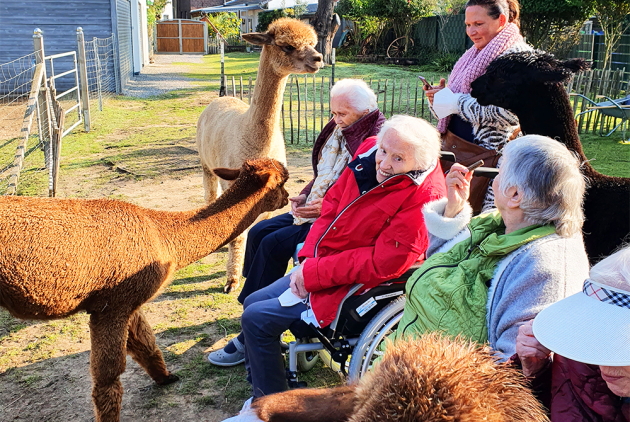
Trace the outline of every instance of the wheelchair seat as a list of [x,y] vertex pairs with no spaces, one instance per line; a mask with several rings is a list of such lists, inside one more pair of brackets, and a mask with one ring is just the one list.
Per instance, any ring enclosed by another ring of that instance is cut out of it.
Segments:
[[[365,330],[375,323],[379,316],[385,315],[385,321],[389,320],[389,309],[401,313],[404,302],[404,294],[406,282],[421,264],[416,264],[399,277],[388,281],[376,287],[367,289],[361,284],[354,285],[344,299],[341,304],[334,321],[327,327],[319,328],[300,320],[291,325],[290,330],[298,340],[289,344],[289,369],[287,373],[290,387],[299,385],[297,380],[298,358],[298,353],[306,354],[316,351],[322,351],[330,356],[331,362],[336,362],[340,372],[355,380],[359,375],[356,369],[351,373],[346,372],[346,365],[351,354],[356,361],[364,358],[362,356],[355,358],[353,352]],[[307,367],[302,369],[308,370],[315,363],[311,360]],[[362,354],[369,348],[361,345]],[[301,366],[306,365],[302,354]],[[397,302],[395,307],[391,309],[392,302]],[[354,367],[361,369],[355,362]]]

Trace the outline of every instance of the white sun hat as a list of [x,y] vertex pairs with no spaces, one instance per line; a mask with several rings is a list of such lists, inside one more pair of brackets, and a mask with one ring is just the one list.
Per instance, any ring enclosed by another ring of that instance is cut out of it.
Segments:
[[594,365],[613,366],[630,366],[630,287],[627,282],[623,284],[628,290],[606,285],[588,279],[584,281],[583,291],[566,298],[546,308],[538,314],[533,323],[533,334],[541,344],[557,354],[576,361]]

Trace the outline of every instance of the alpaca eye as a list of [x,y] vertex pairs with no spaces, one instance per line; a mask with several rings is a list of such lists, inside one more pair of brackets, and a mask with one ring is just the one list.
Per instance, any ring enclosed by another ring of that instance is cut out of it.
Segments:
[[289,54],[291,53],[296,49],[293,46],[289,45],[281,47],[284,52]]

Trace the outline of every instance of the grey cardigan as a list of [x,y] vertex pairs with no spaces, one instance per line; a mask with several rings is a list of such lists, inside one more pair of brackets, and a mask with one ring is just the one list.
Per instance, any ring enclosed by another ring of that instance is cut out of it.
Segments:
[[[499,262],[495,270],[488,293],[487,310],[488,337],[490,346],[497,352],[502,360],[506,360],[514,354],[518,327],[525,322],[534,318],[541,310],[554,303],[581,290],[584,280],[588,277],[589,267],[581,233],[569,238],[553,234],[528,243],[514,251]],[[454,218],[443,217],[447,197],[424,205],[423,212],[429,235],[429,246],[427,256],[437,252],[445,252],[458,243],[470,237],[470,232],[467,226],[473,215],[469,205]]]

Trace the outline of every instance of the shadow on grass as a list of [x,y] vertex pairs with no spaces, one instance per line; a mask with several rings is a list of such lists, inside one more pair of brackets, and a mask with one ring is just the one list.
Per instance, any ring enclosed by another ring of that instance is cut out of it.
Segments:
[[195,276],[191,277],[181,278],[173,281],[172,285],[179,285],[199,283],[205,282],[226,276],[226,271],[219,271],[214,273],[206,275]]

